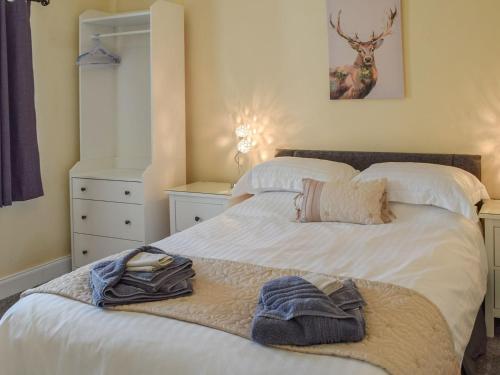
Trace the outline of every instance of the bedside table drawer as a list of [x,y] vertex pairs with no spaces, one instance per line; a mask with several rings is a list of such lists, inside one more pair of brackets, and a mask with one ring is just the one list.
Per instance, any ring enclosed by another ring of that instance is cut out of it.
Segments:
[[74,233],[74,253],[73,266],[76,268],[81,267],[85,265],[99,260],[111,255],[130,249],[134,249],[143,245],[143,242],[138,242],[118,239],[80,234]]
[[107,180],[72,178],[72,192],[73,198],[115,202],[142,204],[144,200],[143,184],[139,182],[134,182]]
[[496,309],[500,309],[500,270],[495,270],[494,275],[494,285],[495,301],[494,305]]
[[144,208],[140,205],[117,203],[94,201],[89,200],[73,199],[73,230],[77,233],[139,241],[144,241],[145,236],[144,227]]
[[225,206],[224,202],[219,203],[221,204],[204,202],[201,200],[196,201],[192,200],[183,200],[177,199],[174,201],[175,207],[175,231],[178,232],[189,228],[197,224],[208,220],[220,214],[224,211]]
[[500,227],[495,227],[494,230],[494,262],[495,266],[500,266]]

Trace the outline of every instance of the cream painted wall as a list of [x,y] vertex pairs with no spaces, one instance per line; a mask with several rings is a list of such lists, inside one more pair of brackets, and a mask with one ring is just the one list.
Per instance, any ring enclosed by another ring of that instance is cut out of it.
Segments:
[[45,196],[36,200],[15,204],[11,207],[0,209],[0,278],[37,265],[70,254],[68,171],[78,157],[78,79],[75,61],[78,51],[78,16],[84,8],[108,9],[108,3],[101,0],[79,0],[77,1],[52,1],[51,5],[45,8],[33,2],[32,11],[32,27],[39,143]]
[[286,147],[339,150],[456,153],[476,153],[484,155],[484,180],[493,196],[500,197],[500,141],[500,51],[499,0],[472,1],[468,0],[403,0],[404,40],[407,93],[405,100],[329,102],[326,6],[325,0],[186,0],[189,54],[188,100],[190,180],[231,180],[236,173],[232,159],[235,145],[232,133],[237,116],[246,110],[257,117],[256,126],[260,132],[258,150],[251,155],[254,161],[270,157],[276,147]]
[[[407,92],[405,100],[334,102],[328,101],[328,60],[325,0],[184,0],[186,8],[188,136],[189,180],[233,180],[236,176],[233,158],[235,143],[232,132],[239,117],[256,117],[259,145],[250,157],[254,163],[270,157],[276,147],[378,151],[479,153],[484,155],[484,179],[491,193],[500,198],[500,159],[494,156],[500,152],[500,70],[496,68],[500,59],[500,28],[497,24],[500,3],[496,0],[482,0],[480,6],[469,0],[403,0],[405,57]],[[145,9],[153,0],[79,0],[75,1],[53,1],[48,9],[34,4],[32,22],[34,41],[39,138],[46,197],[0,210],[0,277],[68,254],[70,245],[67,171],[78,157],[77,74],[74,59],[77,53],[77,16],[84,7],[120,11]]]
[[[185,0],[187,52],[188,155],[190,180],[234,180],[237,175],[233,160],[235,145],[233,131],[239,118],[256,119],[258,146],[248,159],[253,163],[269,158],[277,147],[372,151],[459,153],[475,153],[484,155],[484,180],[493,196],[500,197],[500,157],[494,156],[500,152],[500,71],[497,67],[500,56],[500,28],[497,21],[500,4],[497,0],[482,0],[480,6],[471,0],[403,0],[406,99],[401,100],[333,102],[328,99],[328,58],[326,4],[324,0]],[[153,1],[115,0],[115,6],[121,11],[141,7]]]
[[[115,12],[123,12],[141,10],[147,9],[157,0],[110,0],[111,9]],[[178,4],[183,4],[186,2],[183,0],[166,0]]]

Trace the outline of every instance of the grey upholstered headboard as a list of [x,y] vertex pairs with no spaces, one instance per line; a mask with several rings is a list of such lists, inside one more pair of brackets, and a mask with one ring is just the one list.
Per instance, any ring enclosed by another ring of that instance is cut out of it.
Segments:
[[474,175],[481,180],[481,156],[477,155],[437,154],[399,153],[377,152],[360,152],[338,151],[292,150],[294,149],[279,149],[276,153],[276,157],[285,157],[285,156],[322,159],[346,163],[361,171],[376,163],[389,162],[417,162],[453,166],[467,171]]

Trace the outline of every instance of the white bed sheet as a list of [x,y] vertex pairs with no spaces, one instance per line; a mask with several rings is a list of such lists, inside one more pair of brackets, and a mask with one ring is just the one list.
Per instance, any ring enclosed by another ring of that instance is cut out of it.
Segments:
[[[364,226],[334,223],[297,224],[293,222],[294,211],[291,193],[265,193],[257,196],[227,211],[219,217],[159,242],[154,245],[169,252],[247,262],[268,266],[300,269],[392,283],[420,292],[437,305],[449,323],[457,353],[462,356],[471,334],[476,315],[486,290],[487,263],[481,232],[478,225],[458,215],[439,208],[396,204],[392,207],[398,218],[392,224],[379,226]],[[105,311],[60,297],[48,295],[32,295],[20,301],[0,321],[0,369],[2,374],[230,374],[309,373],[313,374],[350,373],[375,375],[385,373],[380,368],[359,361],[335,357],[307,355],[266,348],[236,336],[193,324],[142,314]]]

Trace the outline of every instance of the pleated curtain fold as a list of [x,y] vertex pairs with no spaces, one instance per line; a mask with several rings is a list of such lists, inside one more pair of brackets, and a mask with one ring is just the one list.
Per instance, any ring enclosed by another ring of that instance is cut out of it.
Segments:
[[36,127],[36,119],[34,95],[34,83],[30,18],[30,1],[22,0],[9,1],[5,0],[0,0],[0,207],[11,205],[14,201],[23,201],[36,198],[43,195]]

